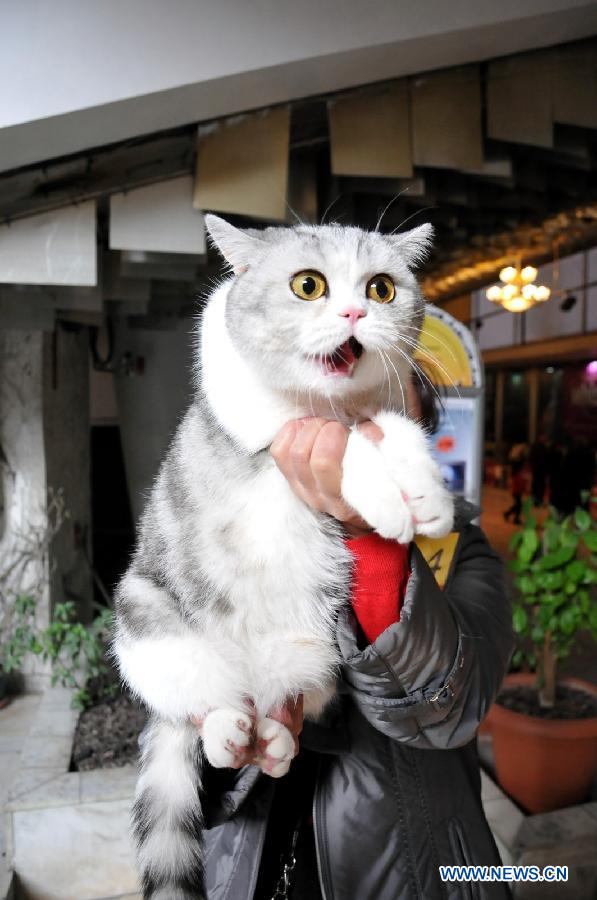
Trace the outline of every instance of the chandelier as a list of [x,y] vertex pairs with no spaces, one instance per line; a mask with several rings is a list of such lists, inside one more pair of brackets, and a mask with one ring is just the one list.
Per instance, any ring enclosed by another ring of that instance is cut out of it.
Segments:
[[508,311],[518,313],[524,312],[536,304],[547,301],[550,297],[551,291],[547,286],[533,284],[539,272],[535,267],[528,265],[521,269],[519,265],[504,267],[499,274],[502,285],[493,285],[487,290],[486,295],[491,302],[499,304]]

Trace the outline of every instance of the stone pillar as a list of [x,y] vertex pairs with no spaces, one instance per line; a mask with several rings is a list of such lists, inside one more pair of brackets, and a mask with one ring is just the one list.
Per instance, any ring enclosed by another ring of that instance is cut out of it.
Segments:
[[132,375],[116,373],[115,386],[121,426],[121,437],[132,513],[136,524],[140,516],[161,462],[178,424],[190,401],[193,355],[193,321],[188,319],[174,319],[171,329],[131,328],[122,317],[115,322],[116,336],[115,360],[119,360],[125,352],[144,361],[142,374]]
[[[91,577],[85,556],[88,551],[90,534],[89,422],[88,355],[86,328],[66,332],[58,326],[56,332],[13,330],[0,331],[0,632],[10,626],[15,597],[20,594],[33,595],[37,601],[37,622],[41,627],[49,623],[54,604],[67,599],[76,600],[79,613],[84,619],[90,617],[92,592]],[[24,667],[28,688],[37,689],[49,681],[49,668],[38,658],[29,658]],[[62,495],[69,517],[53,537],[57,494]]]
[[91,540],[90,435],[89,400],[89,346],[88,329],[79,325],[58,325],[53,333],[44,335],[43,354],[43,428],[47,487],[51,492],[62,491],[69,518],[52,543],[52,570],[50,574],[51,603],[72,599],[76,602],[79,614],[84,622],[91,618],[92,584],[90,565]]

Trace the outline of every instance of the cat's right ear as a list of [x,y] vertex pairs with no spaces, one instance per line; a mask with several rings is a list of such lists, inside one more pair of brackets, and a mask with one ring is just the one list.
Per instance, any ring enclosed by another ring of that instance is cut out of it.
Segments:
[[212,243],[231,266],[235,274],[240,274],[248,269],[250,265],[254,262],[262,241],[252,233],[237,228],[216,215],[208,214],[205,217],[205,224]]

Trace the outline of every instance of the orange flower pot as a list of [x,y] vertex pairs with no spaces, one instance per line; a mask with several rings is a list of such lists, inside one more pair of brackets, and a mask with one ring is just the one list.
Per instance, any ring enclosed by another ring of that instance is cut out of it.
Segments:
[[[499,784],[526,811],[533,814],[571,806],[586,800],[593,779],[597,771],[597,717],[572,720],[558,720],[544,719],[512,711],[494,702],[486,721],[492,735],[496,774]],[[519,673],[507,676],[503,683],[503,688],[519,686],[532,687],[535,682],[535,675]],[[567,678],[560,683],[597,697],[597,686],[579,679]]]

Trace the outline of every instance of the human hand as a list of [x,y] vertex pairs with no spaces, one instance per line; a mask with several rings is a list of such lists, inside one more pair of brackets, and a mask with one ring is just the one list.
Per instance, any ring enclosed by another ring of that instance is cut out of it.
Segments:
[[[345,502],[341,495],[342,463],[350,430],[340,423],[316,417],[293,420],[285,424],[276,436],[270,448],[274,460],[295,494],[313,509],[326,513],[341,522],[350,536],[357,537],[372,530],[370,525],[350,506]],[[372,442],[377,443],[383,439],[383,431],[370,420],[358,425],[358,429]]]

